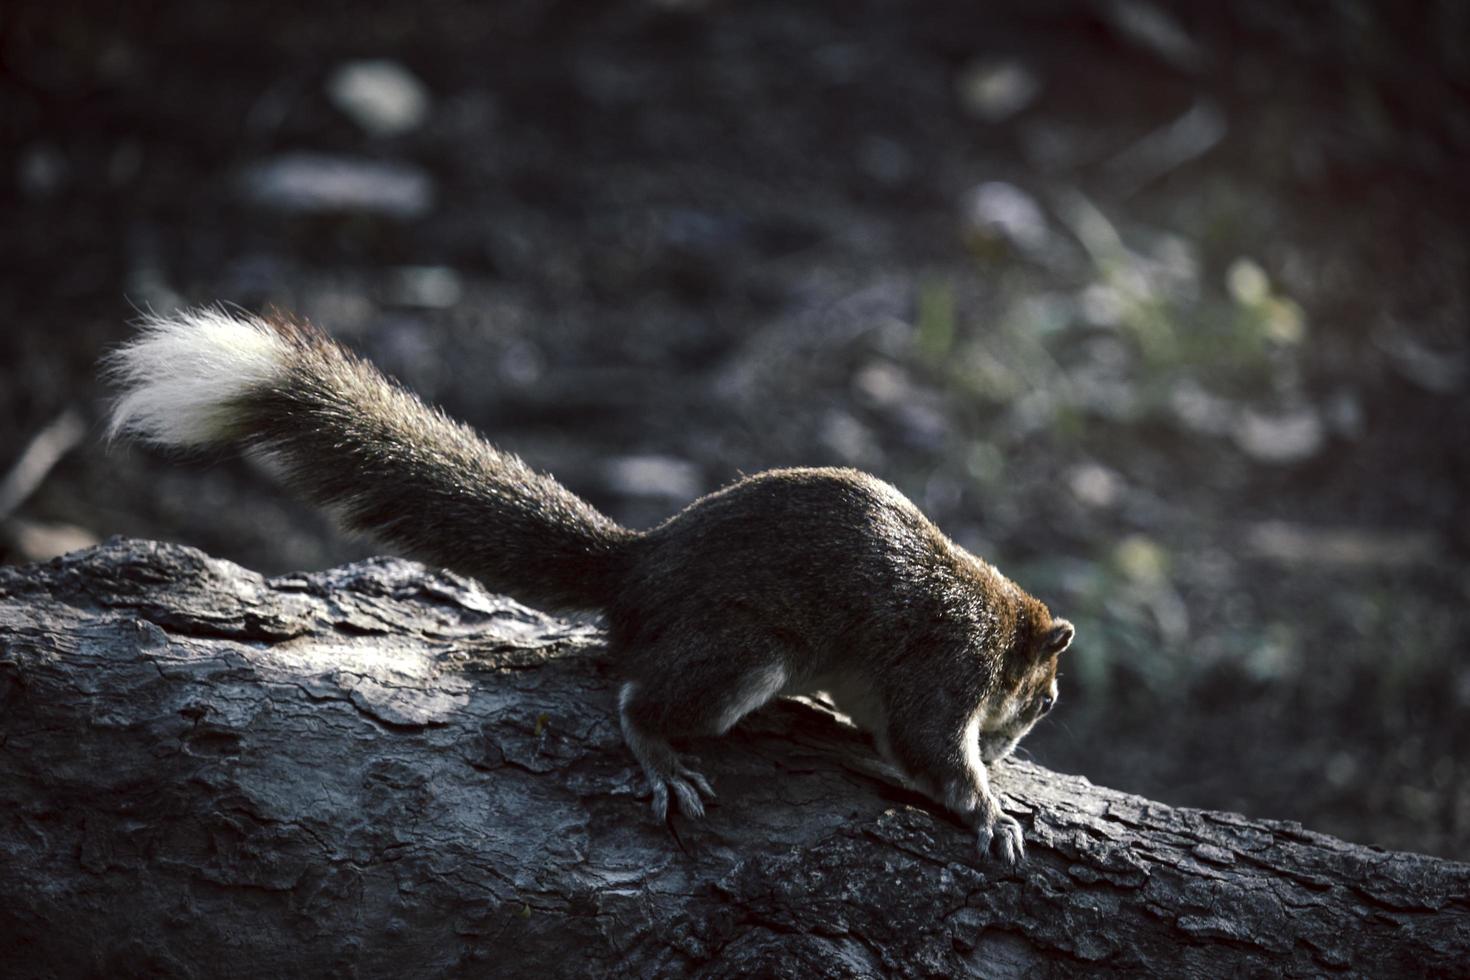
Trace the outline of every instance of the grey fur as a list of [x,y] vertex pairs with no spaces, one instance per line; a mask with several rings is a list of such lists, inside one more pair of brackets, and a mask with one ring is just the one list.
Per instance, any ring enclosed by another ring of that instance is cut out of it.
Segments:
[[[982,764],[1005,755],[1049,706],[1058,656],[1071,640],[1073,629],[987,564],[951,542],[891,485],[850,469],[787,469],[750,476],[700,499],[647,533],[624,529],[558,484],[422,402],[312,327],[281,319],[267,324],[290,348],[276,376],[223,402],[216,442],[238,444],[271,457],[304,497],[337,510],[348,527],[370,533],[408,554],[478,577],[491,587],[535,604],[600,610],[607,617],[610,649],[628,677],[618,709],[625,739],[652,784],[655,812],[663,818],[671,795],[684,814],[698,818],[713,790],[672,748],[671,739],[721,733],[773,696],[828,690],[854,718],[870,727],[881,751],[919,788],[975,825],[981,849],[1013,862],[1023,854],[1020,824],[1002,812]],[[145,370],[131,372],[125,383],[147,385]]]

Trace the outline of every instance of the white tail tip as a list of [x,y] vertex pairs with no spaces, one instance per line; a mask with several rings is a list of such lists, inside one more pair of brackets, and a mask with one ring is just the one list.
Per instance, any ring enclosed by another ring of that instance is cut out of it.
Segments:
[[288,364],[290,346],[261,318],[212,306],[147,317],[142,324],[139,336],[106,358],[106,372],[120,390],[111,412],[108,437],[130,436],[155,445],[183,448],[200,447],[216,442],[229,425],[230,402],[283,373]]

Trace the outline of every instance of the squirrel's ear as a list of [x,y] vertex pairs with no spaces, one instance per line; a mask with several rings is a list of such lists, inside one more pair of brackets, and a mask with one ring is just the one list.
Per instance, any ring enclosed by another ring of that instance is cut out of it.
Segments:
[[1075,630],[1072,624],[1064,619],[1055,619],[1051,628],[1043,637],[1042,650],[1044,656],[1057,656],[1068,647],[1074,638]]

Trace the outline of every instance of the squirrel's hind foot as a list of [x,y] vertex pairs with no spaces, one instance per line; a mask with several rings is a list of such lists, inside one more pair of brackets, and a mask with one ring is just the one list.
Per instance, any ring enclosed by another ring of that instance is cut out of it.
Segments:
[[661,823],[668,819],[668,806],[671,792],[677,804],[679,812],[691,819],[701,819],[705,816],[704,799],[714,799],[716,794],[706,777],[687,766],[675,756],[674,772],[667,774],[645,768],[652,790],[652,808],[655,816]]
[[648,729],[634,720],[630,707],[636,688],[634,684],[624,684],[620,699],[620,718],[624,740],[644,771],[652,792],[652,810],[660,822],[666,821],[671,794],[683,816],[700,820],[704,815],[704,800],[716,797],[708,778],[686,765],[664,736]]

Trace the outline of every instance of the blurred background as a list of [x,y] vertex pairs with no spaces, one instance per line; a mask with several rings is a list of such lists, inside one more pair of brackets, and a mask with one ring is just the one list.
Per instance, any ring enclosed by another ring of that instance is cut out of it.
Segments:
[[1470,5],[1456,3],[1101,0],[886,2],[867,0],[330,3],[19,1],[0,11],[0,550],[11,563],[45,558],[116,533],[185,542],[267,573],[324,567],[370,554],[238,457],[181,463],[101,442],[96,360],[139,312],[219,300],[302,312],[420,392],[633,526],[647,526],[740,474],[790,464],[851,464],[893,481],[945,529],[1078,624],[1059,708],[1022,748],[1043,764],[1164,801],[1290,819],[1361,842],[1470,859],[1470,558],[1467,319],[1470,284]]

